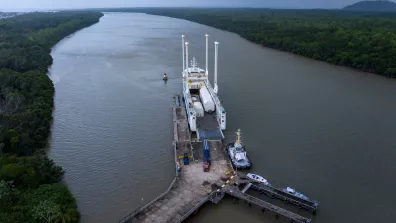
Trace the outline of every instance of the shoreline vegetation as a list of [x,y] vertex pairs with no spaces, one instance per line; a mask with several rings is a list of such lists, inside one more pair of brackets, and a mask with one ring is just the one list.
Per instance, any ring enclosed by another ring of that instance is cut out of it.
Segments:
[[288,52],[337,65],[355,68],[362,71],[378,74],[390,78],[396,78],[396,13],[376,12],[355,12],[344,10],[291,10],[241,8],[215,9],[191,8],[147,8],[133,9],[123,8],[115,9],[102,9],[102,11],[121,12],[139,12],[182,19],[190,21],[235,33],[248,40],[266,47]]
[[61,183],[65,171],[48,158],[44,148],[48,142],[52,119],[52,110],[54,106],[54,86],[47,73],[53,61],[50,53],[53,46],[65,37],[81,29],[97,23],[103,14],[99,12],[78,12],[66,11],[53,13],[30,13],[0,20],[0,222],[5,223],[31,222],[35,223],[48,222],[62,222],[69,223],[78,222],[80,214],[77,210],[76,201],[66,185]]

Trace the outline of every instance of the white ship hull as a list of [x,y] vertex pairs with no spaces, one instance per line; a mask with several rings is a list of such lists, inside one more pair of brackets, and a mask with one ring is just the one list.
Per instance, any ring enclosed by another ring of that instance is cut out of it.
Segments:
[[[188,120],[189,122],[190,130],[194,132],[197,130],[197,113],[194,108],[192,100],[192,96],[187,82],[183,80],[183,96],[187,113]],[[204,83],[204,86],[208,89],[209,93],[213,100],[215,104],[216,119],[218,126],[221,130],[225,130],[226,128],[226,113],[224,109],[220,103],[220,101],[216,94],[214,93],[212,88],[209,83]]]

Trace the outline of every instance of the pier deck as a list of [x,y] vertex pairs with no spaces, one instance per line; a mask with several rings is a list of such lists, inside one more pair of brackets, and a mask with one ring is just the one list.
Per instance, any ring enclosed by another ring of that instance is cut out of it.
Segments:
[[[212,200],[213,194],[214,186],[220,184],[221,179],[227,178],[226,172],[232,172],[232,168],[229,163],[222,143],[221,141],[210,141],[212,160],[209,172],[203,172],[202,147],[200,142],[191,143],[190,135],[185,108],[178,106],[173,108],[174,130],[174,146],[175,160],[181,168],[181,170],[176,178],[175,182],[163,196],[151,202],[142,208],[136,210],[119,221],[123,223],[138,222],[147,222],[170,223],[181,222],[194,212],[207,201]],[[186,154],[190,157],[189,161],[189,165],[184,165],[182,157]]]
[[211,172],[202,174],[202,165],[195,163],[186,168],[182,168],[182,177],[176,180],[176,182],[171,190],[161,199],[151,205],[127,222],[156,222],[160,223],[167,222],[171,223],[178,222],[186,218],[186,214],[196,206],[203,200],[207,201],[208,197],[212,191],[211,185],[218,179],[218,174]]

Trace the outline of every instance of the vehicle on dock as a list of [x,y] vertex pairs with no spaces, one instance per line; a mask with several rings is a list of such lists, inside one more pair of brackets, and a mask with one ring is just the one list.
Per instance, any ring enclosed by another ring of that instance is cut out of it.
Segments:
[[233,143],[229,143],[226,148],[227,152],[233,166],[238,169],[243,169],[250,168],[252,165],[247,155],[247,153],[244,146],[242,145],[241,140],[241,131],[242,130],[238,129],[236,141]]
[[205,161],[203,164],[203,171],[205,172],[209,172],[210,168],[210,167],[209,163]]
[[210,149],[210,146],[208,140],[204,140],[203,143],[203,161],[208,163],[210,166],[211,162]]
[[265,185],[270,185],[268,181],[263,177],[259,175],[250,173],[249,172],[246,176],[251,179],[255,180],[257,182],[261,183]]
[[189,158],[187,153],[184,153],[183,161],[184,165],[189,165]]
[[226,129],[226,112],[218,96],[217,73],[218,49],[218,42],[215,42],[215,53],[214,76],[214,88],[212,88],[208,78],[209,75],[208,70],[208,36],[206,33],[206,68],[204,69],[198,68],[197,61],[194,56],[191,61],[191,67],[189,67],[188,47],[189,43],[184,41],[184,35],[182,35],[183,65],[182,77],[183,87],[183,97],[189,125],[191,132],[199,132],[198,128],[203,129],[208,129],[210,130],[217,129],[221,131]]
[[284,188],[281,190],[286,193],[290,194],[294,196],[302,199],[313,203],[316,207],[318,206],[318,202],[310,199],[310,198],[305,195],[301,193],[296,191],[295,189],[288,187]]

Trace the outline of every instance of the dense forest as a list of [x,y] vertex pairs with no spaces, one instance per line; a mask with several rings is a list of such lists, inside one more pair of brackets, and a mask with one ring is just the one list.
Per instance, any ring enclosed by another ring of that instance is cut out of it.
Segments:
[[1,12],[0,10],[0,19],[6,18],[18,15],[18,14],[22,14],[24,13],[9,12]]
[[47,74],[47,69],[52,63],[50,52],[52,46],[66,36],[80,29],[98,22],[103,13],[95,12],[58,12],[56,13],[31,13],[0,20],[0,222],[4,223],[31,222],[78,222],[79,216],[74,198],[66,186],[60,183],[64,173],[63,169],[47,158],[43,149],[46,145],[51,126],[54,91],[54,86]]
[[355,3],[351,5],[347,6],[343,8],[344,10],[361,11],[368,11],[387,12],[392,12],[390,11],[396,12],[396,3],[392,2],[393,1],[381,0],[369,0],[367,1],[363,1]]
[[112,11],[136,11],[184,19],[229,31],[234,32],[251,41],[265,46],[301,55],[334,64],[356,68],[365,71],[379,74],[389,77],[396,77],[396,14],[386,13],[353,12],[341,10],[284,10],[262,9],[194,9],[172,8],[174,9],[147,8],[145,9],[112,9]]

